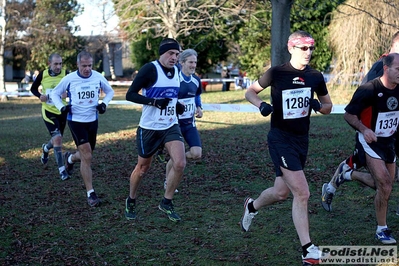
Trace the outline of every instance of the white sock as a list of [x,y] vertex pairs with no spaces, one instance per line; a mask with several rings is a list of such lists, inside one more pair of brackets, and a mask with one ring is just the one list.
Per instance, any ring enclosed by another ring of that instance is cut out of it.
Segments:
[[353,171],[354,170],[351,170],[344,173],[344,179],[350,181],[352,180],[351,175]]
[[49,151],[48,147],[47,149],[47,143],[46,146],[45,144],[43,148],[44,152],[48,153]]
[[87,191],[87,197],[90,197],[90,195],[93,191],[94,193],[94,189],[90,189],[92,190]]
[[376,233],[379,233],[384,229],[388,228],[387,225],[381,226],[378,225],[377,228]]
[[63,167],[59,167],[59,171],[60,175],[64,170],[65,172],[65,166],[61,166]]
[[336,190],[336,188],[330,183],[328,183],[327,191],[330,193],[333,193],[334,194]]
[[73,164],[72,157],[72,153],[68,158],[68,162],[69,164]]

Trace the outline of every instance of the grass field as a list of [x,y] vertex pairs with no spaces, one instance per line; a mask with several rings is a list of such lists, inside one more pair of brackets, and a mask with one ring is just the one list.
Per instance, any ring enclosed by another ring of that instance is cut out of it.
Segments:
[[[40,105],[35,97],[22,97],[0,103],[0,265],[238,265],[301,265],[301,248],[291,218],[291,197],[286,201],[260,210],[249,232],[243,234],[239,225],[245,196],[257,197],[262,190],[272,185],[274,180],[274,170],[267,150],[266,139],[269,128],[269,118],[264,118],[258,113],[205,112],[203,118],[196,120],[203,143],[203,158],[200,163],[188,162],[182,182],[174,199],[176,209],[182,217],[182,222],[175,224],[156,208],[163,194],[164,165],[155,162],[140,188],[138,200],[138,218],[134,221],[127,221],[124,216],[124,202],[129,190],[129,177],[137,160],[137,154],[134,140],[141,110],[132,105],[110,105],[106,113],[100,117],[98,138],[93,162],[94,186],[103,204],[97,208],[90,208],[86,201],[85,189],[77,167],[73,178],[66,181],[61,181],[51,152],[49,169],[43,170],[40,163],[41,145],[48,140],[48,135],[40,115]],[[354,132],[344,121],[342,115],[313,115],[312,120],[310,149],[305,171],[310,187],[309,215],[312,240],[319,245],[380,245],[374,239],[376,224],[374,210],[374,191],[355,182],[344,184],[337,192],[333,202],[334,212],[328,213],[320,206],[320,196],[322,184],[330,179],[337,166],[352,150],[354,143]],[[203,103],[247,103],[243,98],[244,91],[205,93],[202,98]],[[395,215],[399,200],[398,184],[395,183],[389,206],[388,223],[394,234],[399,239],[399,217]],[[64,137],[64,150],[74,151],[74,145],[68,127]],[[124,99],[125,89],[119,88],[114,99]]]

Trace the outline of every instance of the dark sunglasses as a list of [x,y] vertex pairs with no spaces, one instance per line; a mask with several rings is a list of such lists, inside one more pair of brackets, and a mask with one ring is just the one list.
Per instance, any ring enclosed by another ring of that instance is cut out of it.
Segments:
[[303,51],[307,51],[309,48],[310,50],[311,51],[315,50],[315,47],[313,46],[301,46],[303,47],[294,46],[294,48],[297,48],[302,50]]

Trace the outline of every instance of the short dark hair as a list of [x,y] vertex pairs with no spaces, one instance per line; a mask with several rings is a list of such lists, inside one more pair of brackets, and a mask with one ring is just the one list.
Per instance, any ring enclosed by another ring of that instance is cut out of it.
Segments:
[[61,55],[60,55],[57,53],[52,53],[49,57],[48,61],[51,63],[54,57],[55,58],[61,58],[62,59]]
[[395,58],[395,56],[398,56],[399,54],[397,53],[391,53],[387,55],[388,56],[383,57],[383,66],[391,67]]
[[77,56],[77,62],[80,62],[81,60],[81,58],[93,58],[91,54],[92,53],[90,53],[86,51],[81,51]]

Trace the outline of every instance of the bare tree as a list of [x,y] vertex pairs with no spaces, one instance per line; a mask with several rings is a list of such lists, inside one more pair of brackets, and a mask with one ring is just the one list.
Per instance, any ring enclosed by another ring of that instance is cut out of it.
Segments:
[[333,18],[329,28],[329,38],[331,46],[334,50],[335,60],[333,63],[333,71],[334,81],[338,80],[340,84],[344,85],[353,84],[361,79],[361,72],[366,73],[374,62],[378,59],[381,54],[389,50],[392,35],[399,29],[397,22],[399,15],[399,8],[397,0],[349,0],[338,7],[333,13]]
[[223,0],[219,1],[209,0],[146,0],[142,1],[134,0],[120,0],[115,5],[116,12],[120,19],[120,24],[123,30],[128,33],[131,37],[136,37],[144,31],[153,30],[155,34],[154,37],[164,37],[177,38],[180,36],[189,36],[193,31],[201,32],[214,30],[228,34],[235,25],[241,21],[249,1],[231,1]]

